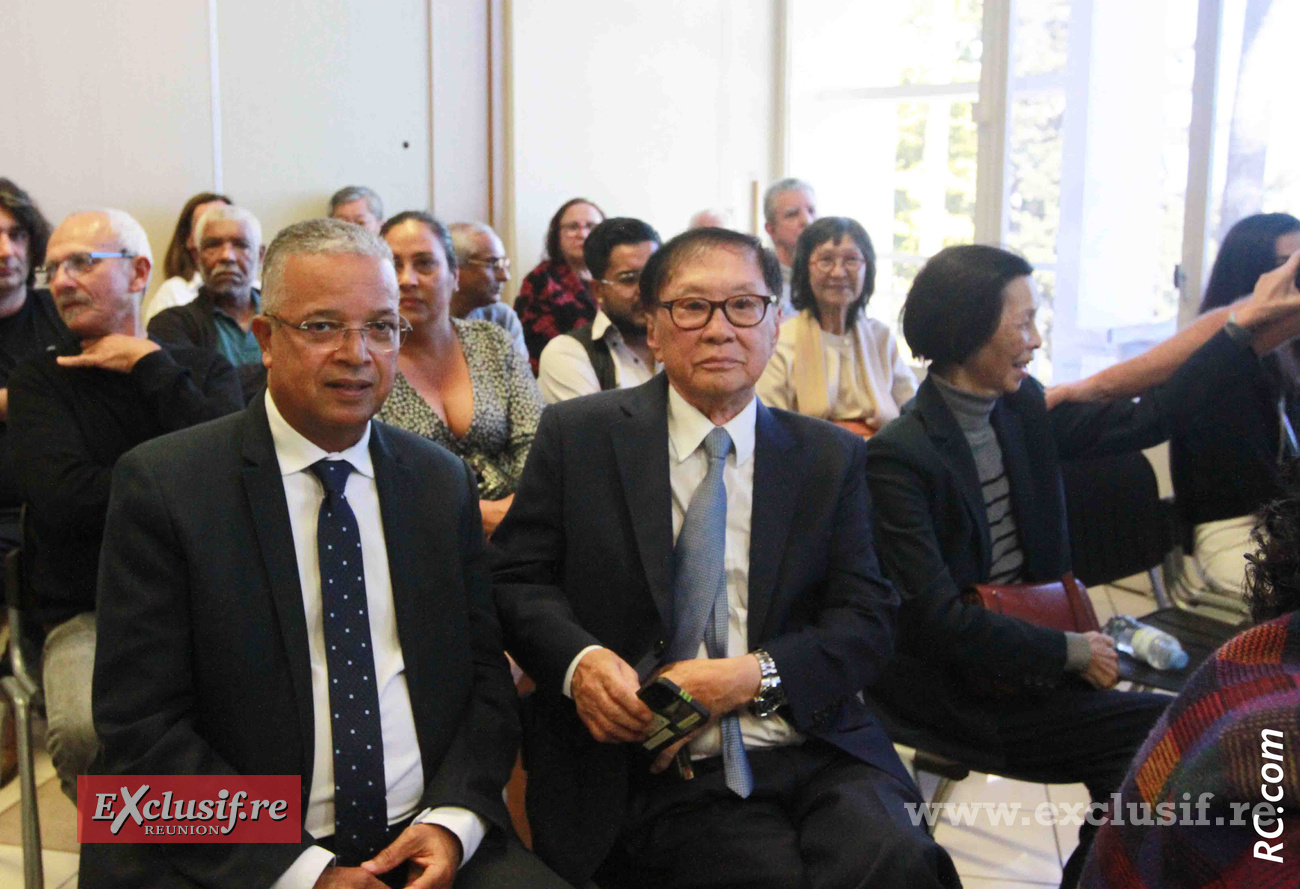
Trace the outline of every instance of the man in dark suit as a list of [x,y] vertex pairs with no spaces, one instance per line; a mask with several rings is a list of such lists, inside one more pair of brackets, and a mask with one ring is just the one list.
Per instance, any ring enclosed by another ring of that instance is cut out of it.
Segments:
[[387,246],[362,228],[335,220],[314,220],[285,228],[267,252],[264,311],[254,322],[268,372],[268,390],[243,413],[137,449],[123,458],[116,473],[101,571],[100,645],[95,663],[94,706],[107,769],[114,774],[301,774],[304,828],[298,844],[83,846],[81,885],[377,886],[414,878],[414,886],[562,885],[512,839],[501,792],[514,758],[517,736],[514,693],[493,612],[473,476],[463,462],[422,438],[371,421],[392,385],[401,335],[395,275]]
[[[891,655],[897,595],[879,573],[871,542],[863,441],[826,423],[762,407],[752,388],[776,345],[780,272],[774,257],[747,234],[702,228],[674,238],[651,258],[640,279],[651,343],[666,372],[643,386],[576,399],[547,408],[511,510],[492,540],[501,552],[493,575],[508,648],[537,684],[525,741],[530,819],[536,852],[566,879],[620,886],[952,886],[958,881],[947,855],[907,819],[906,804],[921,801],[888,739],[856,695]],[[638,686],[660,671],[712,712],[707,727],[652,759],[641,750],[653,716],[637,696]]]

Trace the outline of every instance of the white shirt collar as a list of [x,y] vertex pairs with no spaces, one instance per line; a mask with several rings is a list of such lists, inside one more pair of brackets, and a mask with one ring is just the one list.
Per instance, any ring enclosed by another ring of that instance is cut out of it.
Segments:
[[[715,428],[713,422],[685,400],[669,381],[667,413],[668,433],[676,461],[680,463],[695,452],[707,434]],[[737,466],[744,464],[751,458],[755,447],[757,400],[755,396],[741,412],[723,425],[732,440]]]
[[621,336],[617,336],[619,332],[612,322],[608,315],[599,309],[592,324],[592,337],[593,341],[598,341],[610,334],[610,338],[621,343]]
[[269,426],[282,476],[286,476],[303,471],[321,459],[346,459],[357,472],[369,478],[375,477],[368,445],[372,426],[368,422],[361,438],[355,445],[341,452],[329,453],[310,441],[290,425],[278,410],[268,389],[265,396],[265,404]]

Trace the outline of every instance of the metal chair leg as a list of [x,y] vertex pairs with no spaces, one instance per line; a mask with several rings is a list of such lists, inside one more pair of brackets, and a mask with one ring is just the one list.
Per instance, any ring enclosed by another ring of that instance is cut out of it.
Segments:
[[32,736],[31,712],[33,692],[14,676],[0,678],[0,683],[13,711],[16,729],[20,787],[24,882],[25,889],[43,889],[44,882]]

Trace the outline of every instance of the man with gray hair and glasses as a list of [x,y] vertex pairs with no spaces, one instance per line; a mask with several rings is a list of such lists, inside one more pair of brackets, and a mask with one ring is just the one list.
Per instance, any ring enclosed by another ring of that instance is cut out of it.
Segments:
[[86,772],[99,748],[91,718],[91,672],[96,644],[97,572],[114,466],[121,455],[146,440],[237,410],[242,403],[234,370],[224,358],[205,349],[163,345],[145,337],[138,309],[151,272],[151,252],[145,231],[126,212],[112,209],[72,214],[51,234],[37,281],[51,291],[57,310],[73,338],[64,346],[33,355],[18,366],[10,381],[10,433],[15,468],[28,508],[24,539],[36,617],[46,632],[42,661],[50,754],[66,794],[75,800],[77,775]]
[[450,225],[448,229],[459,265],[457,287],[450,300],[449,311],[453,317],[471,320],[487,320],[503,328],[510,336],[516,350],[527,359],[528,355],[521,322],[512,307],[500,301],[502,287],[510,280],[510,261],[501,240],[490,226],[480,222],[460,222]]
[[271,243],[265,260],[263,313],[253,323],[268,373],[267,387],[244,412],[140,448],[122,460],[116,472],[101,574],[100,650],[95,663],[95,714],[109,774],[286,774],[302,776],[301,841],[284,844],[82,846],[81,886],[138,885],[330,887],[564,886],[515,840],[501,794],[514,762],[519,733],[513,689],[492,601],[474,474],[464,462],[425,438],[371,420],[390,391],[406,326],[398,312],[398,284],[391,253],[384,241],[355,225],[317,218],[288,227]]
[[771,184],[764,194],[763,203],[765,226],[780,264],[782,283],[781,309],[784,316],[789,317],[790,313],[792,270],[797,240],[802,231],[817,218],[815,191],[810,184],[797,178],[784,178]]
[[186,305],[164,309],[148,322],[148,333],[160,341],[195,346],[219,352],[237,368],[246,401],[265,385],[265,374],[257,341],[251,330],[251,322],[260,310],[261,298],[255,283],[265,251],[260,223],[252,213],[242,207],[218,204],[200,217],[195,232],[196,256],[202,284],[195,299]]
[[341,189],[330,197],[328,217],[356,224],[377,235],[385,217],[382,199],[375,191],[365,186],[351,185]]

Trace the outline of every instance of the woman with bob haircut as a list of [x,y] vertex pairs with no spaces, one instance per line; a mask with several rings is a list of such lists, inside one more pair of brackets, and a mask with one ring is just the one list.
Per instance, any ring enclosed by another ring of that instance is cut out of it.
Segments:
[[[1048,411],[1042,385],[1028,374],[1029,364],[1042,341],[1035,323],[1036,301],[1027,261],[999,248],[972,245],[945,248],[928,262],[914,280],[903,310],[903,333],[914,354],[930,362],[928,375],[903,415],[868,441],[867,476],[874,507],[876,550],[902,598],[895,658],[869,693],[894,720],[920,727],[1006,763],[1002,775],[1042,783],[1084,783],[1095,801],[1104,801],[1118,788],[1133,755],[1169,700],[1162,695],[1109,692],[1119,677],[1114,641],[1099,632],[1066,634],[963,602],[961,591],[977,583],[1055,582],[1071,569],[1060,460],[1128,452],[1157,444],[1175,431],[1194,436],[1198,413],[1242,384],[1262,351],[1300,331],[1300,294],[1293,282],[1300,254],[1260,281],[1252,297],[1238,308],[1235,322],[1196,351],[1161,387],[1144,393],[1142,399],[1062,404]],[[1082,826],[1079,847],[1066,864],[1062,885],[1073,887],[1096,826]]]
[[810,224],[798,237],[792,269],[792,304],[798,313],[782,324],[776,349],[756,388],[764,404],[830,420],[861,435],[868,436],[899,415],[900,409],[916,392],[917,382],[888,326],[864,313],[875,287],[876,253],[867,232],[855,220],[843,217],[824,217]]

